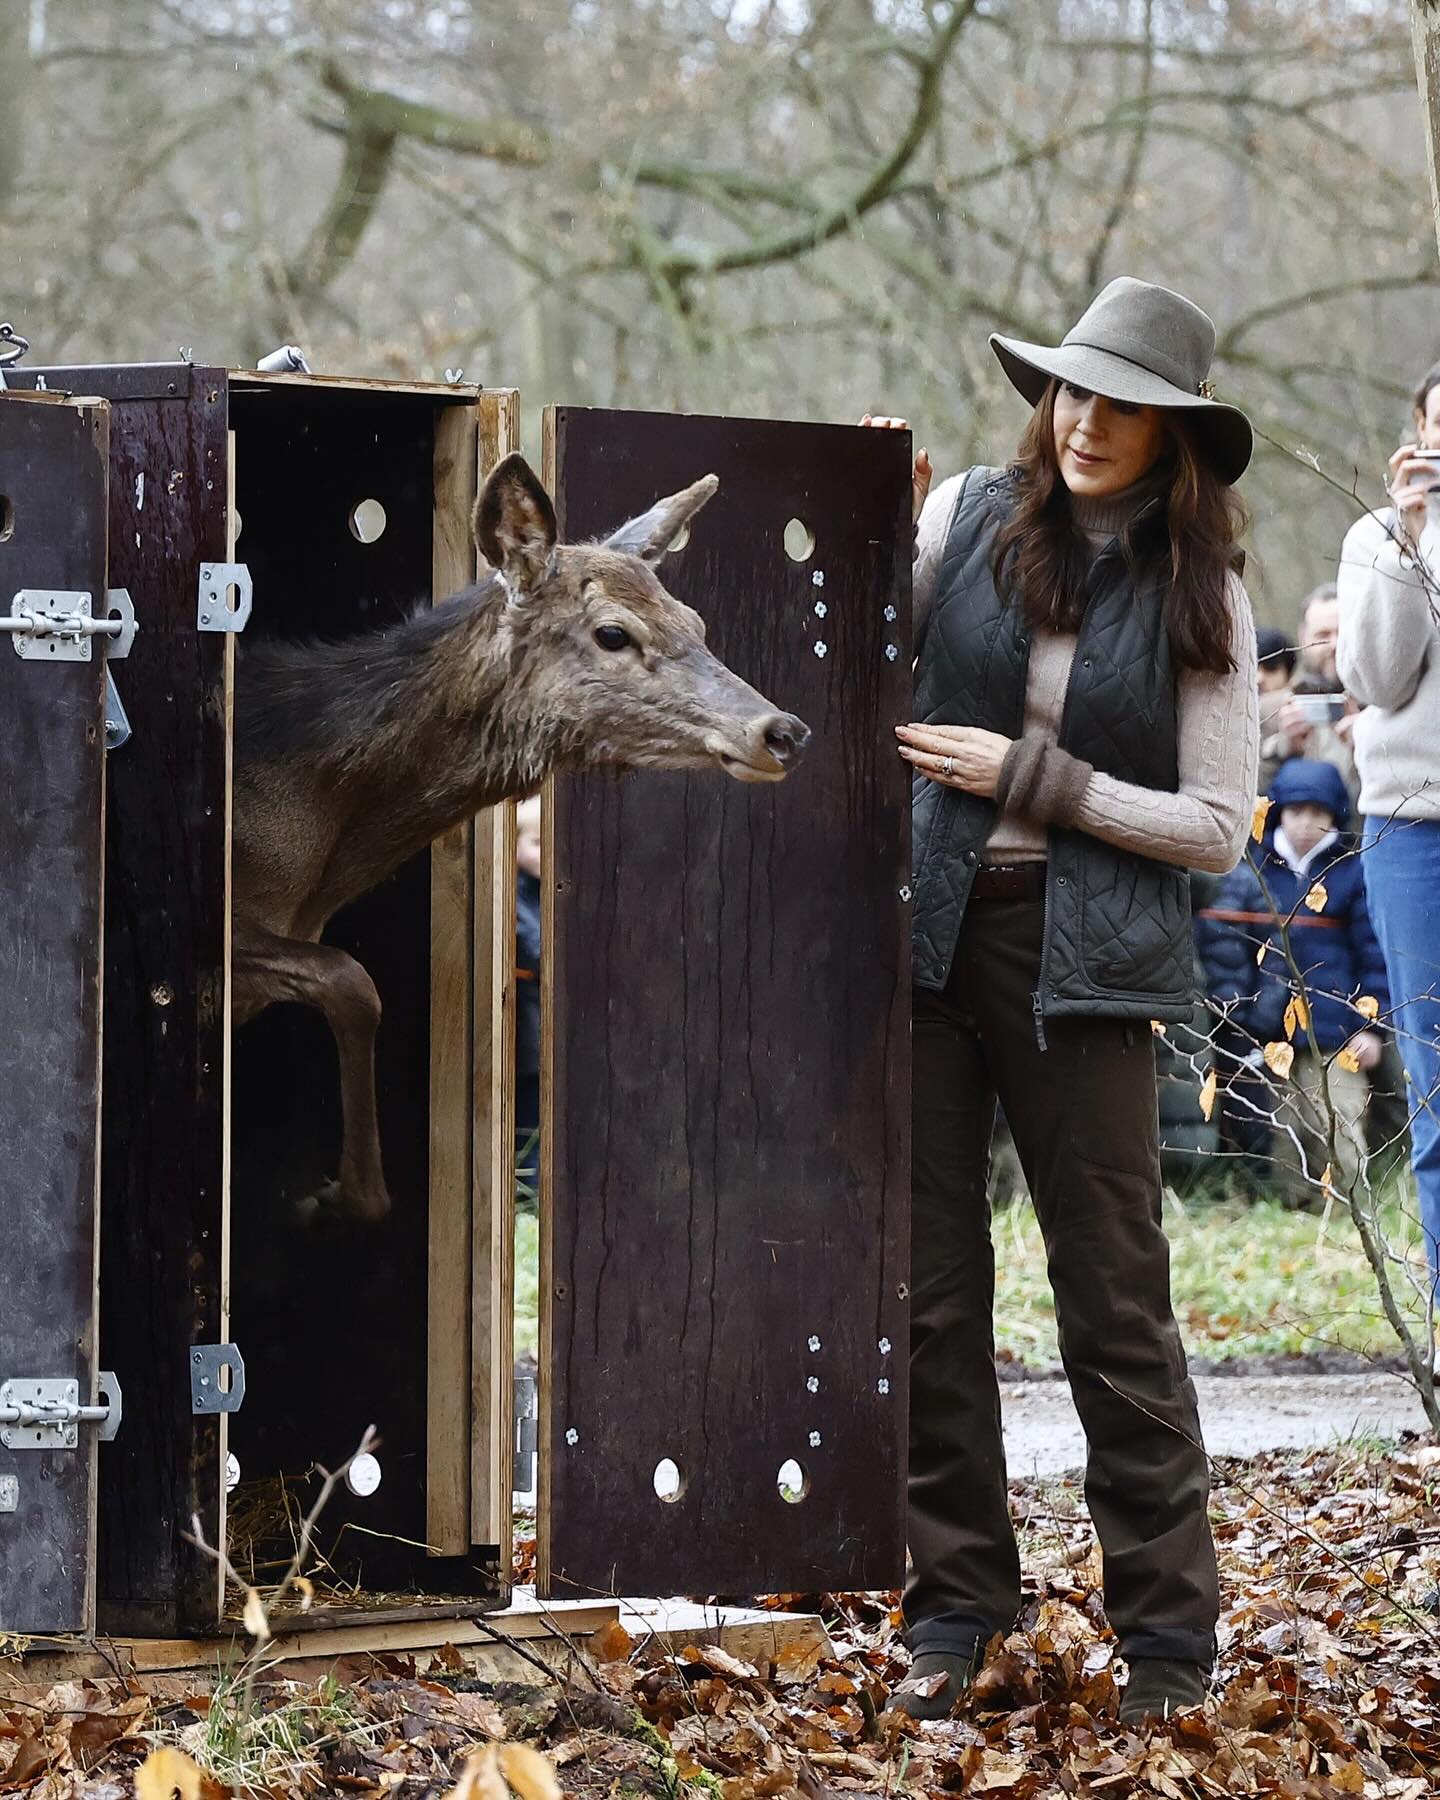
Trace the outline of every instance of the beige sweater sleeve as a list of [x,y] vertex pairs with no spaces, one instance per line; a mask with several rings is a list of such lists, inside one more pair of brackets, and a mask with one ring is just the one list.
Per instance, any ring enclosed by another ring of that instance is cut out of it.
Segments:
[[1232,576],[1229,591],[1237,669],[1225,674],[1186,670],[1177,681],[1179,791],[1174,793],[1129,783],[1092,771],[1073,822],[1081,829],[1121,848],[1183,867],[1219,874],[1228,872],[1239,861],[1253,817],[1258,778],[1259,720],[1255,630],[1250,602],[1240,580]]

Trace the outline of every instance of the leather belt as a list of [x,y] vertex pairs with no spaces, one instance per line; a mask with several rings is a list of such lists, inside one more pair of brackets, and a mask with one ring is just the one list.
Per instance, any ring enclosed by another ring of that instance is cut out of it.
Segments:
[[1046,863],[1042,860],[1008,865],[981,865],[977,871],[971,890],[971,898],[977,900],[1003,900],[1044,902],[1046,886]]

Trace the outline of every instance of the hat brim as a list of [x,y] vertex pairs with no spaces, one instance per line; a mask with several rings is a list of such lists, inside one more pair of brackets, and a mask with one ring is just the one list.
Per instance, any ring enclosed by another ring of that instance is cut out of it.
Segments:
[[1009,381],[1032,406],[1039,403],[1051,379],[1067,382],[1121,402],[1187,412],[1202,440],[1218,473],[1228,485],[1238,481],[1253,456],[1253,431],[1247,416],[1237,408],[1188,391],[1113,352],[1080,345],[1048,347],[991,334],[989,342]]

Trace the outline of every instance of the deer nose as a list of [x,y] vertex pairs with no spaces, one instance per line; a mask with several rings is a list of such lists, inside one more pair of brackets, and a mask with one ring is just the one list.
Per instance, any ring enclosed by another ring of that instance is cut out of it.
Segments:
[[781,768],[788,768],[800,758],[811,736],[810,728],[796,716],[788,714],[775,714],[764,720],[761,729],[765,748]]

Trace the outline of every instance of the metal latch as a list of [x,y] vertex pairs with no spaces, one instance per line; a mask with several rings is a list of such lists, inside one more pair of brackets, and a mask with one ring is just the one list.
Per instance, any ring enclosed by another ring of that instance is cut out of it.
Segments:
[[104,1371],[97,1378],[98,1404],[81,1404],[78,1378],[13,1378],[0,1385],[0,1443],[11,1449],[75,1449],[78,1445],[78,1428],[81,1423],[96,1423],[100,1442],[114,1439],[122,1418],[122,1394],[113,1372]]
[[23,658],[83,662],[92,661],[92,638],[105,638],[107,654],[118,661],[128,654],[136,629],[134,610],[127,590],[118,588],[107,590],[103,615],[92,615],[92,595],[87,591],[21,589],[12,599],[9,617],[0,616],[0,632],[9,632],[15,653]]
[[[232,1413],[239,1410],[245,1395],[245,1364],[237,1346],[230,1343],[191,1346],[190,1359],[192,1413],[198,1415]],[[221,1385],[224,1371],[229,1372],[229,1386]]]
[[253,589],[248,566],[238,561],[200,564],[197,600],[197,629],[206,632],[237,633],[243,631],[251,613]]

